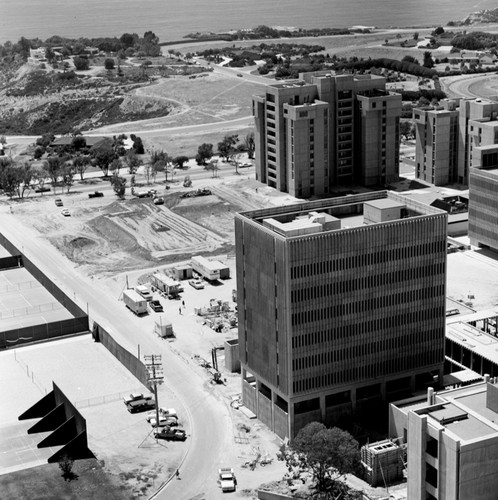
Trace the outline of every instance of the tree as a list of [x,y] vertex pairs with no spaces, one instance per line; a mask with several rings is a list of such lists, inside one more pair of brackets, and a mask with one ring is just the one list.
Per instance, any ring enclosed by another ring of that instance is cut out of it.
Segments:
[[419,37],[419,33],[417,32],[416,31],[413,35],[413,40],[418,41]]
[[54,194],[56,191],[56,187],[61,171],[62,162],[62,158],[58,156],[54,156],[48,158],[43,164],[43,169],[45,170],[46,174],[50,179],[54,190]]
[[254,158],[255,148],[255,139],[254,132],[250,132],[250,133],[246,135],[244,141],[248,156],[249,160]]
[[106,58],[104,63],[105,69],[109,71],[114,69],[115,65],[115,63],[114,59],[110,58]]
[[301,429],[294,440],[288,445],[282,445],[280,452],[277,456],[279,460],[285,461],[288,472],[287,478],[301,479],[310,474],[314,483],[314,487],[318,493],[338,494],[344,492],[344,484],[341,478],[346,474],[354,471],[360,460],[359,446],[356,440],[347,432],[335,427],[329,429],[319,422],[312,422]]
[[115,154],[114,151],[108,150],[99,150],[94,155],[94,159],[95,165],[101,169],[105,177],[107,178],[110,165],[115,158]]
[[203,143],[198,147],[198,151],[195,159],[197,164],[200,165],[206,165],[206,162],[211,159],[214,153],[213,152],[213,144],[207,143]]
[[424,53],[424,57],[423,66],[429,68],[433,68],[434,64],[434,60],[432,58],[430,51],[425,51]]
[[141,138],[133,134],[130,134],[130,137],[133,141],[133,150],[134,150],[136,154],[144,154],[145,151]]
[[110,169],[113,175],[119,175],[119,172],[122,165],[121,166],[121,162],[119,158],[115,158],[111,163],[110,165]]
[[0,185],[4,192],[12,199],[15,195],[19,193],[20,185],[22,181],[22,175],[19,168],[13,163],[11,161],[7,166],[3,167],[0,172]]
[[67,481],[75,478],[76,475],[74,474],[72,470],[74,462],[75,461],[71,457],[66,454],[59,459],[59,466],[62,472],[62,477]]
[[61,172],[62,182],[63,184],[66,188],[66,193],[69,193],[70,189],[74,182],[74,167],[69,163],[71,162],[65,161],[61,168]]
[[224,158],[227,163],[235,153],[235,146],[238,141],[238,134],[233,135],[226,135],[222,141],[218,143],[218,151],[220,155]]
[[173,163],[176,167],[181,169],[184,168],[184,164],[188,162],[189,161],[189,157],[187,156],[182,155],[178,156],[173,159]]
[[87,145],[86,138],[81,135],[75,135],[72,140],[71,142],[71,146],[73,150],[78,151],[82,149],[87,147]]
[[91,164],[89,156],[83,155],[78,155],[73,158],[73,165],[75,170],[80,176],[80,180],[83,180],[84,176],[84,174],[90,165]]
[[[79,71],[84,71],[89,69],[89,62],[88,58],[79,56],[77,56],[73,58],[73,62],[76,70]],[[65,62],[64,67],[66,69],[67,69],[66,64]]]
[[167,152],[160,150],[153,150],[151,154],[150,162],[152,166],[152,175],[154,176],[154,180],[158,172],[165,172],[165,182],[169,181],[168,180],[168,168],[171,162],[171,159]]
[[127,180],[123,177],[121,177],[116,174],[111,177],[110,181],[114,191],[119,198],[123,199],[125,194]]
[[136,154],[134,149],[130,149],[126,154],[124,158],[126,164],[128,169],[128,171],[131,175],[135,174],[137,170],[141,163],[141,161]]

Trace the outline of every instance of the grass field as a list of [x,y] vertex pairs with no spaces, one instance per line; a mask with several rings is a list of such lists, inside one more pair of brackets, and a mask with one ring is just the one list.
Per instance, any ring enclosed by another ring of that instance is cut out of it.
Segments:
[[118,478],[108,474],[104,471],[102,462],[95,459],[75,461],[73,469],[76,478],[70,481],[65,481],[59,468],[58,464],[49,464],[0,476],[0,484],[1,498],[6,499],[71,500],[100,500],[104,497],[108,500],[121,500],[125,498],[132,498],[132,492],[125,487]]

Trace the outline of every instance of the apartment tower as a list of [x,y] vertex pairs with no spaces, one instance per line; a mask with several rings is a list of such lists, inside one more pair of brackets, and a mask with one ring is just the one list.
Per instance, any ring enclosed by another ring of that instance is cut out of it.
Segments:
[[255,119],[256,169],[256,178],[272,187],[297,197],[327,196],[336,186],[359,184],[368,186],[384,185],[399,178],[399,119],[401,111],[401,95],[386,92],[384,78],[372,75],[335,75],[322,71],[300,74],[300,80],[268,85],[265,95],[253,97],[253,114]]
[[321,421],[329,425],[366,408],[373,402],[397,399],[424,385],[434,374],[441,375],[444,358],[446,243],[447,213],[391,192],[375,192],[236,214],[236,239],[239,333],[243,402],[264,423],[281,437],[292,437],[310,421]]

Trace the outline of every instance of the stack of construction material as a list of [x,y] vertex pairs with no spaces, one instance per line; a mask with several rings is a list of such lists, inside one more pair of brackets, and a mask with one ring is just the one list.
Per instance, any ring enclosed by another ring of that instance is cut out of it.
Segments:
[[401,447],[389,440],[384,440],[378,442],[366,445],[361,448],[361,458],[366,470],[366,479],[369,484],[373,486],[386,486],[403,478],[403,451]]

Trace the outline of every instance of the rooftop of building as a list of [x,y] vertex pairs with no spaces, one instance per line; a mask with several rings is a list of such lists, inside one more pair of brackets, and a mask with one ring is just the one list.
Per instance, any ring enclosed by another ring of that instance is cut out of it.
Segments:
[[433,395],[434,399],[429,404],[429,398],[425,395],[394,403],[395,407],[402,410],[406,415],[410,410],[420,415],[427,415],[428,421],[441,426],[455,435],[459,440],[466,441],[483,438],[498,433],[498,412],[493,409],[494,403],[488,399],[488,391],[498,392],[498,384],[496,380],[489,383],[485,381],[462,387],[438,392]]
[[342,230],[374,224],[385,223],[420,216],[442,214],[447,213],[435,207],[430,207],[396,193],[383,191],[385,192],[366,193],[355,195],[349,195],[336,198],[302,203],[280,207],[276,207],[240,213],[239,217],[253,220],[268,229],[287,238],[321,232]]

